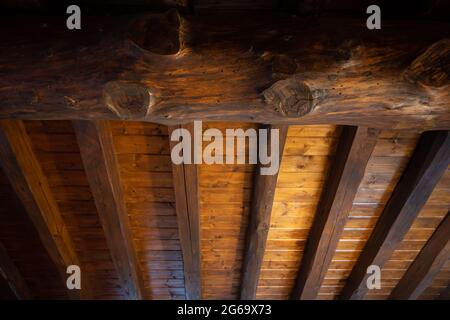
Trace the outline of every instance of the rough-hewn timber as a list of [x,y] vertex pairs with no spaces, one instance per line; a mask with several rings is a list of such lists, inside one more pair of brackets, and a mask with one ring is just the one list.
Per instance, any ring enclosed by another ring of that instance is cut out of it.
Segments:
[[397,184],[376,225],[349,277],[341,293],[340,299],[362,299],[368,291],[366,281],[368,276],[367,269],[370,265],[375,265],[381,268],[390,257],[400,243],[429,197],[438,182],[450,163],[450,131],[436,131],[423,133],[421,138],[401,178]]
[[[67,267],[71,265],[81,266],[71,237],[51,191],[46,177],[34,152],[29,138],[22,121],[2,120],[0,124],[0,163],[11,184],[25,208],[37,231],[43,244],[54,263],[61,277],[61,281],[65,283],[68,276],[66,272]],[[85,280],[81,282],[81,290],[67,290],[72,298],[90,298],[90,283]],[[88,278],[83,272],[82,279]]]
[[[200,230],[200,225],[198,171],[198,164],[176,164],[172,163],[173,186],[175,193],[175,202],[177,218],[179,236],[182,248],[185,285],[187,299],[202,299],[201,265]],[[189,124],[184,126],[175,126],[169,127],[169,137],[174,130],[181,127],[188,130],[193,136],[193,124]],[[171,149],[178,142],[170,141]]]
[[145,289],[133,244],[123,192],[118,169],[117,160],[115,155],[111,129],[108,121],[73,121],[83,163],[96,206],[114,263],[122,283],[123,290],[130,299],[140,299],[145,298],[143,293]]
[[49,19],[29,22],[25,25],[6,20],[1,27],[6,35],[0,46],[0,118],[45,119],[125,119],[149,121],[167,124],[179,124],[201,118],[205,120],[242,121],[278,124],[302,124],[325,123],[390,128],[450,129],[448,60],[450,55],[449,24],[431,22],[386,24],[381,30],[371,31],[365,27],[365,21],[309,21],[282,14],[243,16],[239,14],[200,17],[180,15],[173,10],[163,14],[147,14],[132,18],[116,17],[91,23],[86,18],[81,31],[68,33],[65,25],[55,24]]
[[333,160],[327,183],[323,191],[321,199],[304,253],[295,288],[292,295],[293,299],[315,299],[319,291],[333,257],[357,192],[364,175],[367,164],[376,144],[379,130],[369,128],[348,126],[343,128],[336,154]]
[[[247,236],[241,288],[241,299],[255,299],[261,267],[263,260],[269,228],[272,208],[278,176],[278,173],[273,175],[262,175],[257,172],[254,181],[252,205],[250,220],[247,232]],[[267,130],[275,129],[279,130],[279,147],[280,163],[287,135],[288,126],[267,126]]]
[[432,282],[437,274],[445,264],[450,256],[450,212],[447,215],[435,231],[424,247],[408,269],[390,295],[390,299],[417,299]]

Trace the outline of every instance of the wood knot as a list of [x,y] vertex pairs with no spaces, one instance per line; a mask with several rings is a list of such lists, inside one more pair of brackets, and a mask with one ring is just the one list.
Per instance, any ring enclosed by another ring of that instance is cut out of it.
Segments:
[[103,100],[107,107],[117,115],[121,119],[140,119],[145,117],[150,111],[151,107],[155,105],[155,95],[148,89],[139,84],[123,82],[124,81],[112,81],[107,83],[103,89]]
[[130,27],[129,38],[142,48],[156,54],[166,55],[175,54],[181,49],[180,33],[181,19],[176,9],[172,9],[164,13],[157,13],[147,14],[135,20]]
[[287,117],[300,117],[311,112],[317,104],[325,98],[327,94],[327,91],[322,89],[316,89],[312,88],[295,76],[287,79],[278,81],[269,88],[264,91],[263,93],[266,103],[273,105],[278,112]]
[[418,82],[425,85],[435,87],[440,87],[450,83],[450,39],[442,39],[429,47],[426,51],[413,61],[409,67],[404,71],[404,77],[414,82]]

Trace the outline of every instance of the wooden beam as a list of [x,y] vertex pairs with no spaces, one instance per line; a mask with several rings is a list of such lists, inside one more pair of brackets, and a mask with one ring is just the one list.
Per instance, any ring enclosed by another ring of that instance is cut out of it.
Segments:
[[[360,20],[319,20],[306,23],[287,14],[274,14],[234,12],[228,14],[197,16],[182,16],[173,10],[160,14],[147,14],[132,18],[121,16],[91,19],[84,17],[82,30],[69,33],[64,25],[45,16],[46,31],[42,32],[43,22],[36,18],[26,22],[5,20],[0,25],[5,34],[0,57],[0,118],[43,119],[132,119],[172,125],[186,123],[196,119],[222,121],[240,121],[276,124],[332,124],[401,129],[412,128],[419,130],[450,128],[450,114],[447,110],[450,99],[450,76],[447,69],[442,67],[450,56],[449,24],[439,22],[393,22],[383,26],[381,31],[373,32],[362,25]],[[40,68],[43,60],[47,68]]]
[[319,291],[333,257],[345,225],[355,197],[361,182],[364,177],[365,169],[377,142],[379,130],[369,128],[345,126],[342,130],[336,154],[332,162],[327,182],[324,188],[305,249],[295,287],[292,295],[292,299],[315,299]]
[[144,285],[137,257],[133,246],[133,242],[119,172],[110,125],[108,121],[74,121],[73,123],[84,167],[89,183],[111,255],[120,279],[122,287],[130,299],[141,299],[145,297]]
[[[66,270],[69,265],[76,265],[81,266],[69,233],[60,212],[39,162],[34,153],[24,125],[21,121],[3,120],[0,123],[0,163],[18,197],[21,201],[36,229],[43,244],[57,268],[65,286],[67,278]],[[87,298],[91,295],[88,281],[83,281],[87,276],[82,272],[82,290],[68,290],[70,296],[74,298]]]
[[366,272],[369,265],[376,265],[381,268],[398,246],[410,228],[413,222],[431,194],[433,190],[450,163],[450,131],[434,131],[422,134],[421,138],[400,180],[394,190],[361,254],[350,275],[341,293],[340,299],[362,299],[368,290],[366,283],[368,276]]
[[17,299],[24,300],[32,299],[32,294],[31,294],[27,285],[20,272],[17,268],[13,261],[12,261],[3,245],[0,242],[0,275],[5,279],[8,284],[10,288],[14,293],[16,295]]
[[[199,201],[198,168],[197,164],[175,164],[172,162],[173,183],[175,195],[175,201],[179,235],[183,257],[185,286],[187,299],[193,299],[197,300],[202,298],[201,269],[200,225],[199,210]],[[181,128],[188,130],[193,137],[193,124],[189,124],[184,126],[173,126],[169,127],[169,138],[174,130]],[[171,150],[177,143],[176,141],[170,141]]]
[[450,212],[444,219],[436,229],[419,254],[410,266],[390,295],[389,299],[399,299],[403,300],[418,299],[425,289],[430,286],[437,273],[439,272],[450,257]]
[[[253,188],[253,193],[250,220],[247,231],[247,235],[242,275],[240,298],[246,300],[255,299],[261,268],[263,261],[267,238],[269,230],[272,207],[278,178],[278,172],[273,175],[260,175],[261,165],[259,165],[254,179]],[[287,138],[288,126],[275,126],[268,125],[263,128],[270,130],[274,129],[279,130],[279,145],[280,164],[282,159],[285,143]],[[268,133],[268,149],[270,150],[271,141]]]

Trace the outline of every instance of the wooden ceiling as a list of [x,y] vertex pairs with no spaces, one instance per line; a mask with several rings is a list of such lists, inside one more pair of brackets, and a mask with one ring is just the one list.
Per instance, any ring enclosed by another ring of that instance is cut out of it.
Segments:
[[[67,35],[58,25],[60,19],[49,16],[52,1],[30,1],[4,2],[12,13],[24,9],[40,13],[22,25],[9,21],[0,53],[0,299],[449,299],[450,273],[450,35],[441,17],[447,1],[424,1],[405,12],[386,3],[388,23],[378,34],[359,31],[358,10],[347,0],[339,8],[328,1],[134,1],[141,11],[175,7],[177,11],[150,11],[149,15],[120,16],[113,8],[122,1],[99,0],[99,8],[111,8],[113,18],[87,19],[83,33]],[[281,163],[278,175],[260,176],[258,164],[172,164],[170,133],[179,126],[191,130],[193,120],[204,120],[202,129],[279,128]],[[75,264],[82,268],[82,290],[68,290],[66,267]],[[367,269],[371,264],[381,267],[381,289],[367,289]],[[290,89],[295,99],[283,98],[284,87]],[[408,13],[417,21],[399,22]],[[149,30],[148,20],[159,27]]]
[[[58,271],[62,263],[53,254],[65,257],[70,245],[82,270],[83,279],[91,291],[87,297],[98,299],[121,299],[137,297],[152,299],[183,299],[187,297],[214,299],[258,298],[283,299],[294,297],[329,299],[338,298],[344,289],[353,294],[364,281],[355,270],[374,264],[382,265],[382,289],[366,292],[365,298],[387,299],[395,287],[398,297],[435,298],[445,289],[450,279],[450,266],[446,249],[442,247],[442,241],[448,238],[448,222],[450,178],[448,133],[434,132],[425,134],[409,131],[381,131],[352,127],[324,126],[289,126],[278,180],[272,176],[256,176],[256,165],[185,165],[184,174],[171,164],[168,127],[149,123],[113,121],[109,122],[29,121],[2,120],[2,163],[1,242],[5,249],[1,262],[11,260],[27,291],[23,297],[44,298],[66,298],[68,293]],[[252,128],[254,123],[209,123],[210,128]],[[411,288],[401,288],[399,279],[407,275],[419,282]],[[187,210],[181,192],[196,203]],[[51,218],[45,206],[54,202],[56,209]],[[66,230],[69,238],[65,247],[59,241]],[[419,271],[408,271],[413,262],[420,264]],[[14,164],[24,180],[11,173]],[[6,268],[6,280],[12,281],[10,268]],[[34,215],[39,215],[48,222],[39,223]],[[273,204],[272,210],[263,210],[264,204]],[[56,220],[62,225],[53,231]],[[250,250],[246,241],[254,243]],[[98,141],[102,149],[94,147]]]

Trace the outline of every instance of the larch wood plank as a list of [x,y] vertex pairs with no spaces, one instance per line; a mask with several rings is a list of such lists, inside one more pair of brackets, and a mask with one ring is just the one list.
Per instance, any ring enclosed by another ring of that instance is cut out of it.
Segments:
[[122,185],[120,179],[118,165],[115,153],[111,127],[108,121],[74,121],[73,123],[85,171],[105,235],[110,252],[121,281],[121,285],[127,295],[131,299],[145,299],[144,284],[134,248]]
[[446,213],[448,214],[435,230],[433,234],[415,259],[392,292],[388,299],[395,299],[393,300],[404,299],[402,300],[417,299],[433,281],[435,277],[445,264],[450,256],[450,213]]
[[[199,192],[198,165],[194,164],[176,164],[172,163],[173,184],[175,196],[176,213],[178,224],[178,231],[182,250],[186,295],[186,299],[202,299],[201,259],[199,204],[200,203]],[[188,124],[183,126],[173,126],[169,127],[169,140],[174,129],[182,128],[187,129],[193,137],[193,124]],[[175,141],[169,141],[171,150],[177,142]]]
[[420,234],[427,231],[420,229],[413,233],[408,231],[450,163],[450,136],[449,131],[432,131],[422,134],[417,146],[401,178],[390,197],[380,217],[348,279],[339,299],[361,299],[368,291],[366,284],[367,275],[366,271],[369,265],[383,266],[404,238],[408,240],[407,233],[419,240]]
[[[261,267],[263,263],[268,233],[270,228],[270,223],[273,203],[278,177],[278,173],[271,175],[260,175],[261,164],[255,174],[253,189],[253,194],[250,217],[250,221],[248,226],[242,275],[241,291],[240,296],[242,300],[255,299]],[[279,140],[278,144],[280,159],[279,163],[281,164],[288,130],[288,126],[265,126],[269,133],[268,134],[271,138],[270,130],[275,129],[279,130]],[[270,151],[271,141],[268,138],[268,148]]]
[[[22,122],[14,120],[1,120],[0,125],[0,163],[11,184],[25,208],[38,233],[40,238],[56,267],[65,285],[68,276],[66,272],[67,267],[71,265],[81,266],[70,235],[64,222],[55,199],[49,187],[47,179],[33,150],[30,139]],[[82,281],[82,290],[68,290],[69,295],[73,298],[89,298],[91,290],[88,281]],[[87,277],[82,274],[82,279],[87,279]]]
[[342,131],[335,158],[333,159],[328,178],[322,194],[306,246],[305,251],[295,288],[292,293],[292,299],[316,299],[322,283],[335,252],[341,235],[348,220],[348,216],[360,184],[363,178],[367,164],[377,142],[379,130],[370,128],[345,126]]

